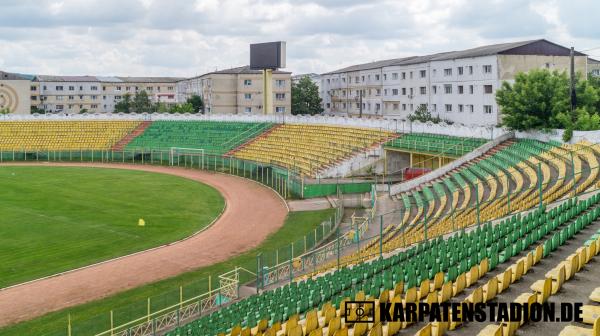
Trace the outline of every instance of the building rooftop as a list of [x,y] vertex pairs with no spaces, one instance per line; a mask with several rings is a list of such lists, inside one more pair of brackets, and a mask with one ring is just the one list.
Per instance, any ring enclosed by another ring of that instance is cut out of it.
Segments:
[[127,77],[105,76],[65,76],[43,75],[39,75],[35,77],[37,81],[56,82],[97,82],[120,83],[176,83],[184,78],[172,77]]
[[[263,73],[259,70],[252,70],[249,65],[245,65],[245,66],[236,67],[227,69],[210,72],[207,73],[196,77],[193,78],[196,78],[201,77],[212,74],[259,74]],[[273,71],[274,74],[291,74],[291,72],[289,72],[278,70]]]
[[[330,74],[373,69],[389,66],[417,64],[432,61],[438,61],[486,56],[502,54],[511,55],[543,55],[566,56],[570,55],[570,49],[565,47],[543,39],[532,40],[495,44],[477,47],[464,50],[444,52],[428,55],[391,59],[361,64],[351,66],[325,73]],[[587,56],[579,52],[575,52],[575,56]]]

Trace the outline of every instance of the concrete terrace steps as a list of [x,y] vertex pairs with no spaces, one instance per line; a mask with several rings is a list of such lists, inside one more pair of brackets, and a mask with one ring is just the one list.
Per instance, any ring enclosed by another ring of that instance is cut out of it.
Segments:
[[136,137],[144,133],[144,132],[152,123],[152,121],[143,121],[133,130],[123,138],[116,143],[112,148],[113,151],[120,151],[124,150],[127,145],[128,144]]

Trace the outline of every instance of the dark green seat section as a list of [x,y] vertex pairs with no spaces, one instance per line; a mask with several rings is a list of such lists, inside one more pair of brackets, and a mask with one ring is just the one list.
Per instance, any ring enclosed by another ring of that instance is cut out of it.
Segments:
[[291,316],[297,314],[303,315],[310,310],[321,307],[326,302],[331,302],[339,309],[343,298],[355,299],[357,292],[362,291],[369,297],[378,297],[384,289],[392,290],[398,283],[403,282],[405,289],[417,286],[426,278],[433,279],[436,273],[445,272],[445,281],[453,281],[460,275],[487,257],[490,271],[522,251],[532,251],[542,243],[544,247],[544,255],[548,255],[571,237],[600,216],[600,208],[595,206],[600,200],[600,194],[579,202],[575,197],[548,211],[544,207],[522,216],[518,214],[504,220],[494,226],[490,223],[483,224],[468,233],[461,231],[446,239],[439,237],[417,245],[390,257],[378,259],[343,268],[316,278],[290,284],[243,299],[186,324],[166,334],[172,336],[216,335],[220,333],[229,333],[234,326],[253,327],[261,320],[266,319],[271,326],[275,321],[284,322]]
[[141,135],[133,139],[125,148],[129,150],[136,149],[158,149],[167,150],[173,147],[204,149],[206,154],[214,154],[221,155],[236,147],[261,134],[273,126],[269,123],[231,122],[205,121],[154,121]]
[[456,157],[461,156],[472,151],[486,142],[486,139],[477,138],[459,137],[444,135],[421,133],[409,133],[385,143],[386,147],[396,148],[411,151],[428,154],[441,155]]

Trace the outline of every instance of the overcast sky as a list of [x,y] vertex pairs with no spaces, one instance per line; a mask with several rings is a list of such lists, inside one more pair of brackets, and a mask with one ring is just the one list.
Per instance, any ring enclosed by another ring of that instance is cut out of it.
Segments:
[[546,0],[536,1],[514,0],[314,0],[308,1],[242,0],[0,0],[0,70],[33,74],[167,76],[192,76],[215,70],[248,64],[249,43],[282,40],[287,41],[287,70],[297,73],[314,72],[321,73],[349,65],[383,59],[462,49],[493,43],[542,38],[581,50],[597,48],[586,53],[600,58],[600,26],[597,15],[600,11],[600,0]]

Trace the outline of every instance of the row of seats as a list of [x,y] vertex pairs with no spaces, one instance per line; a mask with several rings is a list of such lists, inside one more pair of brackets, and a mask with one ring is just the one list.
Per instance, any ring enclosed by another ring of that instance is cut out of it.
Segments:
[[321,170],[329,167],[350,155],[363,151],[395,136],[393,133],[365,128],[341,127],[318,125],[283,124],[274,127],[266,133],[234,151],[233,156],[240,158],[259,162],[272,163],[290,169],[309,176],[314,176]]
[[[572,254],[562,261],[555,267],[547,272],[542,279],[535,281],[530,287],[531,291],[523,293],[513,301],[521,304],[526,303],[530,305],[536,302],[540,304],[544,303],[553,295],[557,294],[561,289],[564,283],[572,279],[577,272],[581,271],[586,264],[595,256],[600,252],[600,230],[597,232]],[[588,328],[584,328],[577,326],[568,326],[563,329],[560,334],[564,336],[571,335],[598,335],[600,326],[600,306],[583,305],[582,310],[583,323],[592,324],[595,330]],[[480,331],[478,335],[483,336],[491,336],[502,335],[511,336],[515,334],[518,329],[528,321],[524,320],[518,321],[503,321],[500,325],[490,324]],[[546,256],[560,245],[564,244],[572,235],[565,233],[564,238],[560,237],[556,243],[551,242],[544,245],[544,255]],[[600,297],[597,302],[600,302]],[[523,271],[526,273],[527,269]]]
[[126,147],[126,149],[152,149],[159,150],[169,149],[175,147],[199,149],[204,149],[206,154],[212,154],[221,155],[226,153],[232,149],[245,143],[249,140],[261,134],[270,128],[273,124],[267,123],[231,122],[201,121],[154,121],[141,135],[134,138]]
[[140,122],[136,121],[1,121],[0,126],[0,150],[7,151],[50,151],[73,150],[95,150],[100,149],[107,150],[138,126]]
[[442,135],[423,133],[408,133],[385,143],[385,147],[398,149],[421,153],[445,156],[458,157],[466,154],[472,151],[486,142],[486,140],[478,138],[471,138]]
[[[441,237],[417,245],[395,255],[335,270],[301,282],[296,282],[242,300],[167,334],[171,336],[221,334],[228,333],[233,336],[242,335],[348,335],[361,336],[374,327],[381,328],[382,335],[392,335],[398,330],[408,326],[408,322],[386,325],[345,323],[346,301],[369,298],[389,302],[436,302],[448,300],[476,282],[483,274],[542,240],[546,235],[552,235],[551,242],[558,235],[559,227],[576,218],[568,227],[567,232],[575,233],[600,215],[600,208],[592,208],[600,199],[598,195],[578,203],[576,199],[571,199],[551,211],[537,210],[525,216],[515,216],[495,226],[488,223],[467,233],[461,232],[444,241]],[[545,244],[535,248],[536,260],[547,255]],[[319,315],[315,309],[321,307]]]

